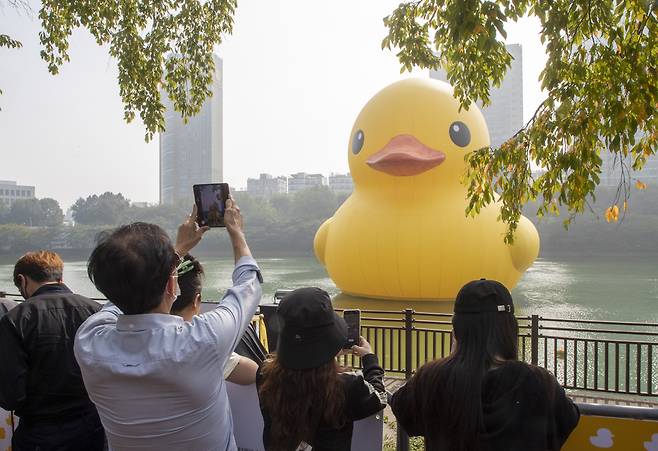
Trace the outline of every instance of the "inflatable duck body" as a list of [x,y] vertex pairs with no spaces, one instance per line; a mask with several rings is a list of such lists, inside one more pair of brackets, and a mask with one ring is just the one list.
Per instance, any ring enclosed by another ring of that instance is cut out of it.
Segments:
[[468,281],[483,278],[499,280],[511,290],[538,255],[539,239],[536,229],[527,218],[521,217],[512,246],[504,243],[506,224],[498,220],[500,203],[492,203],[473,218],[466,216],[467,188],[459,181],[466,169],[464,159],[466,153],[490,145],[487,126],[479,109],[474,104],[467,110],[461,108],[449,84],[433,80],[409,79],[391,84],[375,95],[361,111],[352,129],[348,154],[350,170],[354,181],[354,191],[337,212],[320,227],[314,239],[315,254],[337,286],[346,294],[385,299],[432,300],[454,300],[459,289]]

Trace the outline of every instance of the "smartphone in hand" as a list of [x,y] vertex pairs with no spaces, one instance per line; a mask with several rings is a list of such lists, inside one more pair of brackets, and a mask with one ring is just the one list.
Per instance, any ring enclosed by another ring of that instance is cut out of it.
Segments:
[[343,313],[343,317],[348,327],[346,344],[342,347],[345,349],[350,349],[354,345],[358,345],[360,338],[360,317],[361,311],[358,309],[352,309],[350,310],[345,310]]
[[224,218],[224,214],[226,207],[226,202],[229,196],[229,187],[227,183],[213,183],[209,184],[197,184],[193,185],[193,190],[195,201],[197,208],[197,224],[201,227],[205,226],[212,227],[225,227]]

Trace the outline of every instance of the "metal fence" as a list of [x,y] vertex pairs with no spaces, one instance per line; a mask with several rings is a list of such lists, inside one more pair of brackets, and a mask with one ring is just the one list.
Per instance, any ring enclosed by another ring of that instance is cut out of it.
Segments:
[[[555,375],[564,388],[594,392],[658,397],[658,323],[650,323],[546,318],[536,315],[517,317],[519,324],[519,358],[533,364],[542,366]],[[449,355],[452,345],[452,333],[451,314],[443,313],[418,312],[410,309],[400,311],[378,310],[361,310],[361,334],[372,344],[387,375],[409,378],[424,363]],[[342,362],[347,366],[358,366],[358,359],[345,355]],[[21,298],[16,294],[10,294],[0,291],[0,297]]]
[[[658,323],[555,319],[532,315],[517,318],[519,322],[519,358],[533,364],[542,366],[555,375],[560,383],[568,389],[657,397],[658,393]],[[426,362],[447,356],[450,352],[452,344],[451,314],[419,312],[409,309],[401,311],[362,310],[362,334],[371,344],[387,374],[408,378]],[[347,355],[342,362],[346,365],[354,365],[359,362]]]

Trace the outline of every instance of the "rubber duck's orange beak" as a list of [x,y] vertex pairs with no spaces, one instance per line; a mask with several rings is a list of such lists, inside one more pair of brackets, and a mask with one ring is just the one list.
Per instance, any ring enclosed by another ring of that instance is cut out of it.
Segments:
[[446,159],[446,155],[442,152],[431,148],[425,145],[412,135],[406,134],[394,136],[381,150],[367,158],[366,164],[376,170],[395,176],[411,176],[419,174],[429,170],[441,164]]

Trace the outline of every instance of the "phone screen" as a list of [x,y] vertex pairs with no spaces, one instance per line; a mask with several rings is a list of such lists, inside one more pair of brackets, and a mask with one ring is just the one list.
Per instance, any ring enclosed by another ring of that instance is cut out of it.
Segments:
[[229,194],[229,188],[227,183],[215,183],[213,184],[198,184],[193,186],[194,197],[197,208],[197,222],[199,226],[220,227],[225,227],[224,220],[224,215],[226,204]]
[[360,310],[355,309],[353,310],[346,310],[343,312],[343,316],[348,328],[347,335],[348,333],[347,340],[344,346],[345,349],[349,349],[354,345],[359,345],[360,329]]

